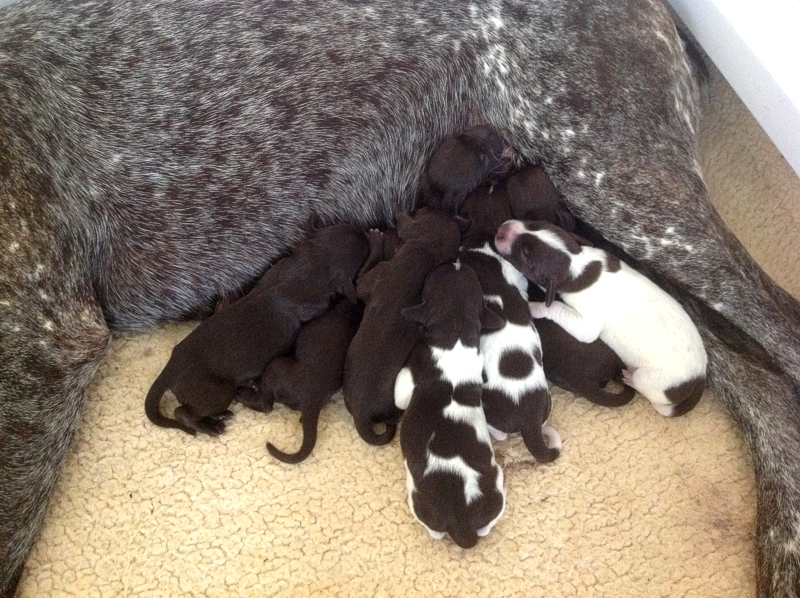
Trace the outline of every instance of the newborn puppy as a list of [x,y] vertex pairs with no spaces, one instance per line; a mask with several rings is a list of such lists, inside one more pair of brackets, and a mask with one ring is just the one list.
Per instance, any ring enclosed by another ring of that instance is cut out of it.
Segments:
[[443,142],[437,149],[428,162],[421,179],[421,191],[427,204],[456,213],[467,195],[479,185],[491,179],[497,180],[507,174],[513,164],[514,152],[499,129],[490,125],[479,125],[467,129]]
[[[625,365],[619,357],[599,338],[589,343],[579,341],[556,323],[545,318],[534,319],[534,324],[539,334],[542,347],[542,360],[547,380],[560,387],[603,407],[616,407],[628,404],[633,398],[636,392],[634,388],[626,385],[618,394],[603,389],[612,379],[620,381]],[[528,298],[537,303],[545,300],[544,292],[535,285],[531,284],[528,289]]]
[[[418,304],[426,275],[439,264],[457,259],[461,232],[458,220],[444,211],[424,206],[412,216],[402,214],[397,216],[397,232],[402,244],[390,261],[380,263],[358,278],[358,295],[366,304],[361,324],[348,350],[345,362],[343,385],[344,402],[362,439],[373,445],[386,444],[393,439],[400,414],[394,403],[394,380],[420,337],[416,326],[401,314],[402,309]],[[387,427],[382,433],[376,433],[372,426],[383,422]]]
[[561,199],[560,195],[542,166],[527,166],[510,176],[506,184],[507,195],[511,213],[511,218],[522,220],[543,220],[556,225],[570,232],[575,230],[576,224],[575,218]]
[[293,356],[277,356],[268,365],[261,379],[259,387],[260,392],[270,395],[270,403],[274,401],[300,411],[303,431],[303,439],[300,449],[295,453],[286,453],[267,442],[267,448],[271,455],[285,463],[299,463],[309,456],[313,450],[317,439],[317,426],[320,413],[324,406],[342,385],[342,374],[345,356],[350,343],[358,328],[362,313],[362,306],[341,298],[329,311],[303,325],[298,335]]
[[[697,404],[705,387],[707,357],[702,340],[692,321],[677,301],[648,279],[603,250],[591,247],[581,247],[569,233],[544,222],[510,220],[498,229],[495,240],[496,248],[531,281],[545,289],[545,302],[529,304],[533,318],[547,318],[557,323],[578,340],[588,343],[601,338],[626,364],[622,380],[648,398],[659,413],[669,417],[684,414]],[[564,302],[553,302],[557,291]]]
[[421,304],[404,310],[403,314],[423,327],[425,340],[416,346],[407,364],[397,376],[395,397],[397,408],[405,410],[401,427],[400,442],[407,474],[408,501],[414,516],[436,540],[448,533],[461,548],[471,548],[477,544],[479,537],[487,535],[504,511],[505,499],[502,471],[495,460],[488,429],[481,403],[482,368],[483,362],[478,346],[482,326],[496,327],[502,325],[500,318],[485,307],[478,278],[466,265],[442,264],[432,271],[425,282]]
[[508,433],[521,432],[526,447],[539,462],[551,462],[560,454],[561,440],[557,432],[545,424],[551,408],[551,401],[542,361],[542,350],[539,336],[530,316],[526,292],[528,282],[521,273],[495,251],[492,246],[494,231],[509,210],[504,190],[483,186],[468,196],[464,204],[464,211],[472,222],[472,227],[462,240],[463,247],[460,261],[476,273],[486,302],[499,314],[502,325],[499,329],[482,332],[480,340],[480,349],[483,356],[483,405],[486,419],[493,435],[499,439],[504,439]]
[[[201,432],[216,436],[224,431],[223,419],[231,416],[227,409],[241,388],[253,385],[273,358],[290,350],[302,324],[326,312],[335,295],[343,294],[355,303],[354,278],[369,254],[369,243],[364,232],[348,223],[317,229],[287,257],[280,260],[266,272],[250,293],[203,322],[175,347],[167,364],[148,392],[144,410],[152,422],[162,427],[178,428],[190,434]],[[175,409],[173,420],[160,412],[161,397],[169,388],[181,405]]]

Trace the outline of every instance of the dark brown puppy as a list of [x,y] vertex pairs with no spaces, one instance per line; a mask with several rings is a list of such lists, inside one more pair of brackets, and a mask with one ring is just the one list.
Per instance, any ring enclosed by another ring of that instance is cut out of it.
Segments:
[[[386,444],[393,439],[400,414],[394,403],[394,380],[420,337],[417,327],[402,315],[401,311],[418,303],[425,279],[429,272],[439,264],[455,260],[458,256],[461,232],[458,220],[444,211],[424,206],[412,216],[402,215],[397,216],[397,231],[402,244],[392,259],[378,264],[358,279],[358,296],[367,304],[360,327],[346,355],[343,385],[344,401],[353,418],[360,436],[367,442],[374,445]],[[386,423],[385,431],[376,434],[372,424]]]
[[576,227],[576,220],[563,201],[556,188],[542,166],[527,166],[510,176],[506,184],[507,197],[512,217],[521,220],[544,220],[569,231],[574,231]]
[[[545,318],[536,318],[534,323],[541,340],[544,370],[547,380],[568,391],[585,398],[591,402],[604,407],[616,407],[628,404],[635,397],[636,390],[627,385],[618,393],[608,391],[603,388],[612,380],[621,381],[624,364],[614,351],[605,343],[598,339],[590,343],[581,343],[557,324]],[[532,283],[528,289],[529,300],[540,302],[545,301],[545,292]]]
[[545,424],[551,408],[551,400],[544,372],[540,339],[532,322],[526,297],[522,295],[528,284],[524,276],[494,250],[492,242],[495,231],[509,212],[507,197],[504,188],[484,185],[469,195],[464,204],[464,211],[472,222],[472,227],[462,240],[463,248],[460,261],[476,273],[485,299],[498,314],[501,325],[492,330],[481,331],[480,346],[483,364],[483,407],[489,428],[497,438],[502,439],[509,433],[520,432],[529,451],[541,463],[554,461],[560,454],[561,442],[557,432]]
[[511,170],[515,153],[499,129],[490,125],[479,125],[467,129],[459,134],[445,140],[437,149],[427,164],[421,180],[421,189],[425,202],[429,205],[456,213],[468,194],[479,185],[492,179],[499,180]]
[[269,394],[269,403],[278,402],[301,412],[303,439],[299,450],[294,453],[283,452],[268,442],[267,448],[271,455],[286,463],[299,463],[308,457],[314,449],[317,438],[317,426],[321,409],[342,386],[344,362],[348,347],[358,328],[363,311],[362,306],[340,298],[329,311],[303,325],[298,335],[293,355],[276,357],[268,365],[259,384],[260,393]]
[[[316,230],[288,256],[269,269],[251,292],[202,323],[174,348],[169,361],[150,389],[145,402],[146,415],[156,426],[177,428],[193,435],[198,431],[217,436],[224,431],[224,420],[231,415],[227,409],[242,387],[252,386],[273,358],[290,350],[302,325],[326,311],[335,295],[342,294],[356,301],[353,280],[369,254],[369,243],[363,231],[351,225],[341,224]],[[175,409],[174,419],[166,417],[160,411],[161,397],[169,388],[181,405]]]
[[504,323],[496,313],[486,308],[480,284],[474,272],[464,264],[441,264],[432,271],[426,280],[420,304],[403,311],[404,315],[423,327],[423,339],[413,351],[406,365],[398,374],[395,389],[395,401],[398,408],[405,409],[400,439],[407,474],[408,500],[413,513],[435,539],[441,539],[447,532],[461,548],[471,548],[488,533],[503,513],[505,502],[502,471],[496,462],[481,401],[483,360],[479,348],[480,330],[501,328]]

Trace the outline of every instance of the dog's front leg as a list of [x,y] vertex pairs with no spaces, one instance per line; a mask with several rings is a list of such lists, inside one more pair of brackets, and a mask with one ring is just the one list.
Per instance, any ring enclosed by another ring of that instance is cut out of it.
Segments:
[[79,419],[87,388],[106,349],[110,336],[82,261],[83,252],[59,236],[58,223],[51,229],[22,226],[43,215],[42,211],[16,210],[24,202],[18,197],[12,202],[0,192],[0,305],[0,464],[0,597],[13,596],[20,579],[24,563],[38,531]]
[[586,343],[590,343],[597,340],[602,330],[602,323],[585,317],[573,308],[559,301],[555,301],[549,306],[542,302],[529,302],[529,308],[532,318],[546,318],[556,323],[577,340]]

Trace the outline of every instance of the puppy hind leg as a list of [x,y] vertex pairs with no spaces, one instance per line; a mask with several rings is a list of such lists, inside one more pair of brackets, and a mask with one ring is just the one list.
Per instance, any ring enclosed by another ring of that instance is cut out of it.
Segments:
[[[107,348],[110,334],[87,277],[77,276],[79,260],[67,251],[57,256],[33,255],[34,240],[28,239],[25,245],[20,244],[16,260],[0,255],[0,422],[0,596],[13,596],[25,561],[40,527],[70,444],[79,422],[88,387]],[[0,239],[4,240],[4,223],[0,221]]]

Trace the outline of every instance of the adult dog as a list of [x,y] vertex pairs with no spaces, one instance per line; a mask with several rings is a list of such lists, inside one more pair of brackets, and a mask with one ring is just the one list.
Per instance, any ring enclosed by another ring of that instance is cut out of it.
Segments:
[[315,3],[191,0],[68,2],[34,0],[0,9],[0,501],[0,594],[12,595],[77,424],[88,385],[108,345],[110,330],[139,329],[161,322],[211,313],[217,296],[245,287],[300,237],[312,211],[326,221],[386,226],[394,214],[412,208],[424,163],[442,141],[469,126],[485,122],[504,129],[523,159],[542,162],[573,213],[660,277],[693,313],[709,353],[709,383],[743,430],[752,452],[758,487],[758,588],[761,596],[794,595],[800,584],[800,305],[763,273],[725,226],[709,202],[696,156],[697,86],[671,17],[660,0],[478,0],[468,3],[327,2],[323,12]]

